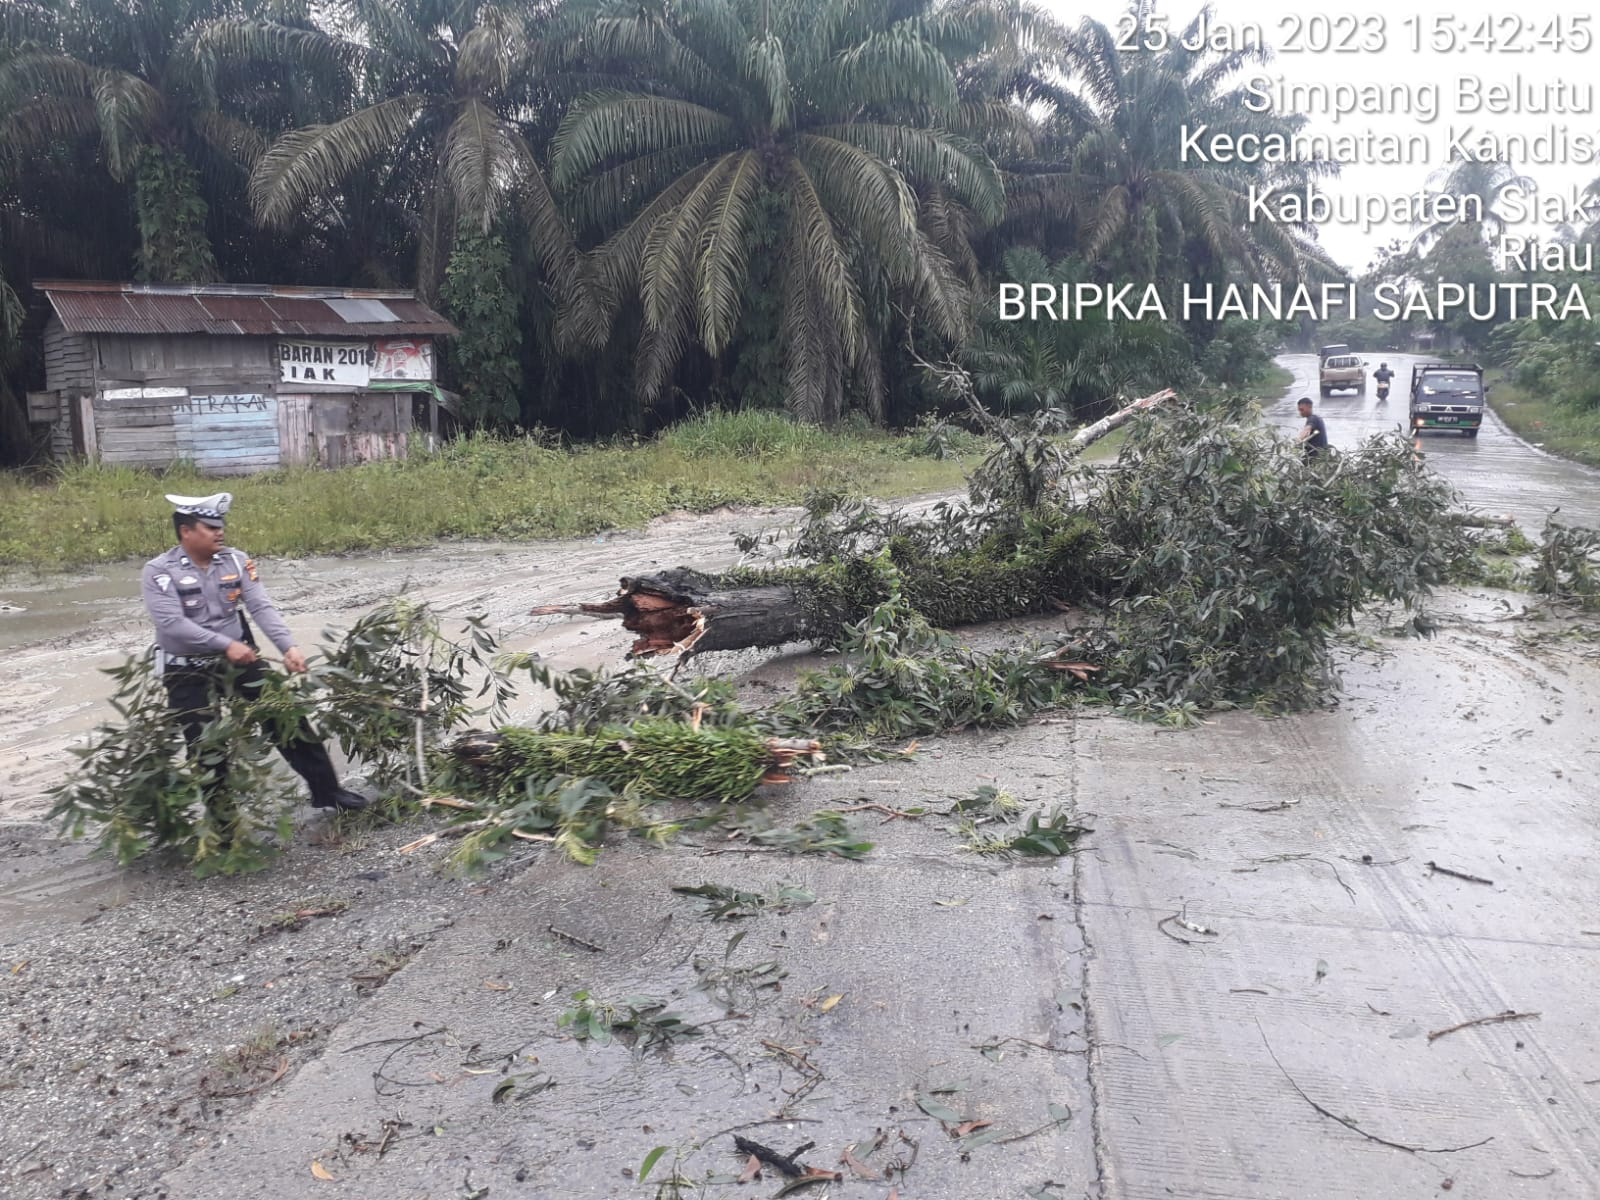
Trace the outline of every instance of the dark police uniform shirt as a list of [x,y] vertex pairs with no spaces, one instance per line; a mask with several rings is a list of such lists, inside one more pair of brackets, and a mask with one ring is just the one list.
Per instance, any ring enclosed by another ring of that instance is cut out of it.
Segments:
[[142,573],[142,598],[156,628],[156,643],[167,655],[196,656],[223,654],[231,642],[243,639],[239,610],[242,603],[281,652],[296,644],[289,628],[260,583],[255,563],[244,551],[228,546],[218,552],[206,568],[197,567],[179,546],[147,562]]

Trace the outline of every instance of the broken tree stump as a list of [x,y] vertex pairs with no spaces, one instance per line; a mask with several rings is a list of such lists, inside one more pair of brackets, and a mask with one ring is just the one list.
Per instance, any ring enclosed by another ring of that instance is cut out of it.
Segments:
[[[807,620],[795,587],[781,584],[738,588],[720,587],[714,578],[684,567],[655,574],[621,578],[619,595],[605,602],[579,604],[576,611],[592,615],[621,617],[625,629],[638,634],[629,656],[647,657],[664,654],[689,654],[717,650],[775,646],[808,639]],[[545,606],[533,612],[572,611],[571,606]]]

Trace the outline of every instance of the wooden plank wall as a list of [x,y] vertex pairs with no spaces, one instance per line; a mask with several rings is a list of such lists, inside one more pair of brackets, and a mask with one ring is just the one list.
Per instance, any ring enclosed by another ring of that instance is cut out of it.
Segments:
[[[132,396],[102,393],[92,398],[92,423],[86,423],[86,432],[92,428],[98,447],[98,457],[103,463],[145,467],[167,467],[180,458],[177,413],[186,412],[188,397],[182,389],[153,389],[161,395],[145,395],[143,389],[120,389],[134,392]],[[94,452],[85,447],[89,457],[95,458]]]
[[71,390],[86,391],[93,389],[93,347],[90,335],[67,333],[58,318],[52,317],[46,324],[43,337],[46,373],[46,389],[60,393]]
[[179,456],[191,459],[202,472],[213,475],[240,475],[275,468],[281,463],[278,436],[278,398],[272,394],[249,393],[191,395],[186,420],[179,423]]
[[99,387],[182,386],[194,391],[272,394],[279,373],[271,355],[273,339],[269,337],[190,335],[103,335],[97,335],[95,369]]
[[162,469],[182,460],[190,462],[210,476],[247,474],[279,466],[277,397],[256,393],[189,395],[182,388],[108,389],[93,399],[93,411],[101,462]]

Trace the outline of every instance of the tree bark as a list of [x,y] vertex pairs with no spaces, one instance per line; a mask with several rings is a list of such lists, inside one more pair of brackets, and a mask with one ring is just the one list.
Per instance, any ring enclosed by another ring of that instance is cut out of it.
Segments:
[[[598,616],[621,616],[625,629],[638,634],[629,655],[647,657],[664,654],[689,654],[718,650],[775,646],[807,639],[806,621],[796,589],[786,585],[717,590],[714,579],[692,570],[679,568],[653,575],[623,578],[618,596],[602,603],[577,605],[577,611]],[[566,607],[548,606],[534,612],[573,611]]]

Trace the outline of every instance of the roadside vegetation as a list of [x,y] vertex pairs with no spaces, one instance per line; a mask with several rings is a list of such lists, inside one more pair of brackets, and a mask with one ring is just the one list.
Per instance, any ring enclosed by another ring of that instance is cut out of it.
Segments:
[[724,506],[797,504],[812,490],[847,491],[889,497],[958,489],[963,459],[981,455],[982,440],[957,428],[934,442],[926,433],[893,435],[859,424],[830,429],[800,424],[770,410],[706,415],[683,421],[656,439],[563,445],[555,438],[478,433],[447,444],[439,452],[334,471],[296,470],[220,481],[177,470],[158,476],[144,470],[77,464],[52,473],[45,481],[0,473],[0,563],[44,569],[148,557],[171,540],[170,509],[161,495],[228,489],[236,495],[229,534],[253,553],[273,556],[323,554],[424,545],[437,540],[464,538],[515,540],[580,536],[639,525],[672,511],[702,512]]
[[1526,388],[1501,377],[1492,383],[1488,404],[1515,434],[1550,453],[1600,468],[1600,407],[1587,408],[1572,404],[1539,388]]

